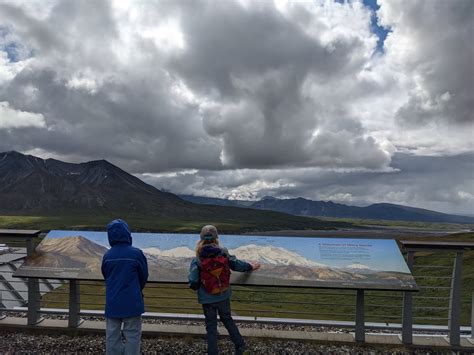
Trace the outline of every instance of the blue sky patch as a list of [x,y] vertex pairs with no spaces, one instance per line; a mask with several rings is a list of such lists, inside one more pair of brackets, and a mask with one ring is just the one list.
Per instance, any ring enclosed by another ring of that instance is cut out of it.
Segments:
[[372,10],[371,21],[371,28],[372,32],[376,34],[378,38],[376,49],[376,52],[384,53],[384,42],[387,36],[391,29],[379,26],[378,22],[378,18],[376,12],[380,7],[377,3],[377,0],[363,0],[364,5]]
[[18,62],[20,59],[19,51],[17,46],[16,43],[8,43],[5,47],[4,45],[3,51],[5,51],[10,62]]

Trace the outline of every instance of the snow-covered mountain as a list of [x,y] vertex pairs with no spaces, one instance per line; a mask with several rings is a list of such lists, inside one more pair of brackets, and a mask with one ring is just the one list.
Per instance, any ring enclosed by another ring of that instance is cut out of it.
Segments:
[[310,260],[296,253],[280,247],[264,246],[250,244],[228,251],[240,259],[251,261],[257,261],[263,264],[282,265],[292,265],[308,267],[325,267],[325,265]]
[[377,270],[373,269],[370,267],[366,265],[356,262],[341,268],[341,270],[342,270],[354,273],[366,275],[368,274],[377,273]]
[[151,255],[158,256],[156,255],[161,255],[162,252],[163,251],[158,248],[154,247],[149,247],[151,248],[146,248],[142,250],[145,253]]
[[370,267],[359,263],[355,263],[351,264],[345,267],[347,269],[356,269],[360,270],[365,269],[370,269]]
[[195,256],[195,252],[189,248],[187,247],[177,247],[172,249],[166,250],[161,250],[158,248],[153,247],[149,248],[143,249],[144,253],[156,256],[175,258],[191,258]]

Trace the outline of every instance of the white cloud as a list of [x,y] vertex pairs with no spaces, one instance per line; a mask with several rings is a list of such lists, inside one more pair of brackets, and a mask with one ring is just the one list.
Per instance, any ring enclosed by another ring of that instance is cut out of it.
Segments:
[[[74,161],[105,158],[134,173],[178,174],[176,185],[168,184],[176,192],[211,190],[219,196],[259,196],[263,193],[284,196],[287,192],[359,202],[376,200],[380,192],[367,186],[366,196],[361,192],[337,188],[320,191],[316,179],[299,185],[299,176],[313,175],[306,171],[327,171],[350,175],[357,171],[370,171],[376,176],[390,171],[405,174],[393,162],[396,152],[440,157],[473,151],[473,117],[472,44],[473,2],[469,0],[441,1],[380,1],[379,23],[392,29],[385,43],[385,53],[375,52],[377,37],[370,29],[371,11],[359,1],[270,2],[232,1],[210,3],[197,0],[191,2],[59,1],[1,1],[0,6],[0,28],[8,28],[0,40],[0,48],[15,44],[20,54],[18,63],[10,61],[4,48],[0,52],[0,102],[9,103],[8,109],[23,117],[23,123],[1,117],[4,130],[0,130],[0,150],[36,151]],[[398,200],[411,201],[408,193],[389,195]],[[463,194],[448,193],[453,202]],[[470,189],[462,184],[460,191],[469,193]]]
[[0,102],[0,129],[22,128],[25,127],[45,127],[45,121],[43,115],[35,113],[27,112],[22,111],[11,108],[8,102]]

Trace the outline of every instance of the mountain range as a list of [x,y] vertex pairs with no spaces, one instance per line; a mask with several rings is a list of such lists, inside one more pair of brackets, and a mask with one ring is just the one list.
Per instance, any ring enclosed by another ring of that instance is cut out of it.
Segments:
[[81,236],[73,236],[64,238],[45,238],[36,249],[32,257],[28,258],[27,263],[28,267],[69,268],[75,268],[91,275],[100,274],[100,270],[102,257],[108,249]]
[[315,201],[303,198],[281,199],[270,197],[265,197],[258,201],[234,200],[194,196],[190,195],[179,195],[182,199],[196,203],[250,208],[255,209],[276,211],[301,216],[366,219],[383,220],[417,221],[424,222],[453,223],[474,223],[474,217],[447,214],[429,210],[394,204],[386,203],[379,203],[370,205],[366,207],[361,207],[335,203],[331,201]]
[[186,195],[177,195],[157,189],[105,160],[99,160],[76,164],[68,163],[53,159],[45,159],[16,152],[0,153],[0,215],[65,216],[97,216],[112,217],[121,216],[125,218],[134,217],[150,220],[195,221],[199,224],[214,221],[220,221],[222,225],[236,225],[240,231],[245,230],[314,229],[330,229],[352,227],[349,223],[322,221],[313,217],[328,217],[458,223],[474,223],[474,217],[452,215],[417,208],[385,203],[376,204],[365,207],[360,207],[322,201],[314,201],[302,198],[282,199],[267,197],[259,201],[230,200]]
[[0,214],[9,216],[14,215],[67,217],[65,216],[81,217],[85,226],[92,217],[114,218],[120,216],[127,219],[134,218],[143,223],[146,229],[146,221],[170,221],[179,225],[184,221],[191,221],[199,225],[211,222],[224,226],[232,225],[241,230],[316,229],[333,229],[338,226],[349,225],[323,221],[312,218],[304,218],[282,213],[241,208],[206,205],[200,205],[185,201],[172,193],[164,192],[148,184],[105,160],[99,160],[76,164],[68,163],[53,159],[45,159],[16,152],[0,152]]

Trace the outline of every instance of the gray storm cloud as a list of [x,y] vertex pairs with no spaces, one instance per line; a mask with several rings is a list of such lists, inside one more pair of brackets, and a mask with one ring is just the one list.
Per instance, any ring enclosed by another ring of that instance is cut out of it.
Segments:
[[339,202],[344,204],[365,206],[374,203],[387,202],[419,207],[450,213],[472,214],[474,202],[474,157],[472,153],[446,157],[418,156],[409,154],[397,153],[392,160],[393,170],[375,172],[366,170],[329,169],[313,168],[250,170],[228,170],[217,172],[203,170],[183,172],[167,175],[139,175],[139,177],[152,184],[161,186],[170,191],[179,191],[184,194],[204,195],[211,197],[247,199],[255,200],[267,196],[283,198],[305,197],[309,199]]
[[[436,200],[447,199],[444,209],[460,199],[466,210],[473,191],[466,175],[460,175],[459,188],[442,193],[432,193],[431,202],[422,179],[408,174],[395,160],[398,152],[450,159],[473,151],[473,6],[470,0],[440,1],[379,1],[378,23],[390,29],[383,51],[376,51],[377,39],[370,26],[372,10],[357,1],[340,3],[328,1],[300,2],[201,1],[145,2],[103,1],[0,1],[0,151],[15,150],[73,161],[105,158],[133,173],[166,174],[150,180],[176,192],[207,190],[220,196],[240,195],[261,196],[259,191],[280,196],[304,195],[354,201],[371,201],[390,195],[396,203],[414,202],[417,195],[424,206],[438,206]],[[326,184],[326,169],[331,178],[342,181],[338,187],[316,194],[310,192]],[[443,186],[450,178],[439,171],[432,171],[431,181]],[[393,181],[394,185],[377,183],[378,190],[369,186],[369,175]],[[365,171],[356,191],[351,181],[359,177],[357,171]],[[170,172],[176,180],[175,185],[164,178]],[[413,186],[402,189],[402,182]],[[333,175],[334,168],[342,173]]]
[[[332,102],[323,101],[306,89],[311,85],[332,90],[339,82],[362,70],[371,53],[374,40],[368,29],[360,33],[345,30],[331,38],[319,38],[333,30],[319,16],[325,4],[314,9],[306,6],[278,10],[270,1],[247,7],[239,3],[228,2],[211,5],[207,2],[143,4],[133,9],[118,9],[115,3],[77,2],[57,2],[43,19],[39,19],[26,7],[3,3],[1,20],[20,43],[32,50],[31,62],[1,88],[0,97],[16,110],[44,115],[46,127],[1,131],[1,149],[43,149],[59,156],[93,157],[98,155],[112,160],[133,171],[162,171],[179,168],[213,169],[300,166],[317,166],[382,168],[390,164],[390,153],[364,128],[357,116],[348,114],[343,107],[334,115],[334,107],[342,101],[335,91]],[[354,11],[357,26],[363,29],[369,17],[368,10],[359,5]],[[331,11],[348,12],[350,7],[331,4]],[[167,32],[175,41],[164,42],[162,31]],[[129,15],[129,10],[135,13],[133,20]]]
[[472,78],[474,71],[474,47],[471,42],[474,35],[474,1],[417,1],[409,2],[398,0],[394,1],[383,1],[379,11],[380,24],[396,28],[388,37],[386,43],[387,54],[405,75],[414,77],[409,99],[397,112],[397,120],[403,125],[450,124],[472,124],[474,120],[474,82]]

